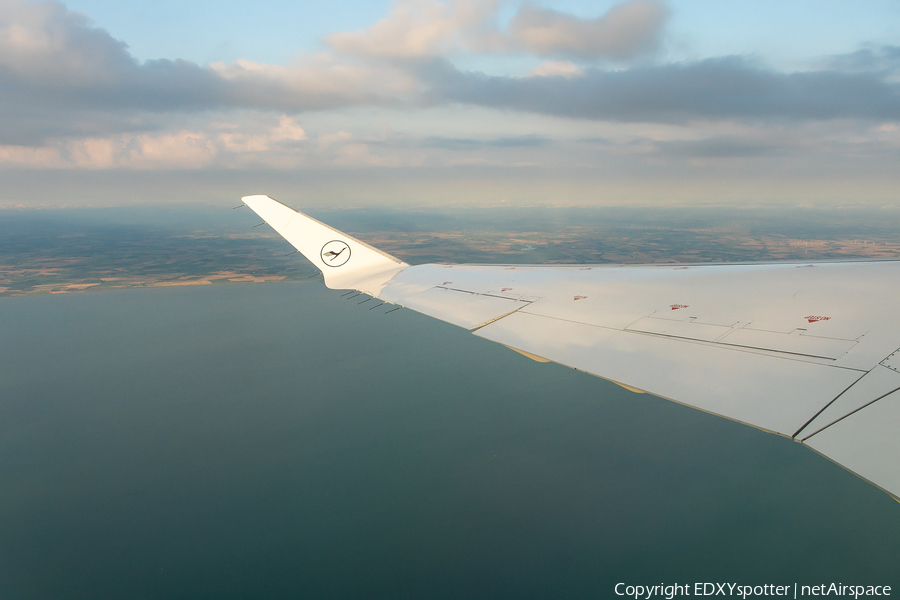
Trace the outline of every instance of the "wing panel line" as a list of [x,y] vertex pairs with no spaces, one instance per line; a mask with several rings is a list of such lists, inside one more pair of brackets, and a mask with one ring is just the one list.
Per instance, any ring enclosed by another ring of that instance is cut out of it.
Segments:
[[823,412],[863,378],[872,370],[862,374],[862,375],[836,396],[818,411],[805,423],[791,436],[793,440],[800,433]]
[[900,386],[876,398],[845,415],[828,424],[802,439],[801,442],[804,442],[819,433],[848,417],[884,398],[900,390]]
[[520,307],[506,313],[491,319],[473,327],[468,330],[474,332],[480,329],[496,322],[517,312],[521,310],[524,306]]
[[[623,329],[594,324],[542,314],[525,311],[526,305],[514,312],[520,312],[534,316],[588,326],[606,330],[658,338],[668,339],[679,342],[690,343],[732,351],[745,352],[789,360],[825,365],[834,368],[859,372],[865,375],[868,371],[851,367],[831,364],[835,359],[774,350],[714,342],[709,342],[697,339],[645,332],[635,330]],[[806,358],[816,360],[802,360]]]

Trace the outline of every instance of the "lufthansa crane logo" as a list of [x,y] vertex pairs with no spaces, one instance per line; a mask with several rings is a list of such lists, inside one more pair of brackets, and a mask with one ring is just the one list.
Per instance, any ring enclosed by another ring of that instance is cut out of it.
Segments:
[[351,255],[351,251],[349,247],[344,241],[334,240],[325,244],[320,251],[321,258],[324,264],[331,267],[339,267],[347,263]]

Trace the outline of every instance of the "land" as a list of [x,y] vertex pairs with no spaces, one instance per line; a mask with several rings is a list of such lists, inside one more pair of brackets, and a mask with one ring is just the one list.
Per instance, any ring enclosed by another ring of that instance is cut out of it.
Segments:
[[[900,211],[784,211],[589,209],[535,209],[474,210],[462,213],[430,211],[333,211],[313,215],[412,264],[431,262],[517,264],[680,263],[797,260],[835,260],[900,257]],[[320,273],[267,226],[253,227],[259,220],[247,210],[232,214],[218,209],[138,211],[114,210],[0,212],[0,297],[66,293],[139,287],[309,281]]]
[[139,287],[148,287],[304,280],[315,273],[311,266],[287,259],[272,236],[249,236],[196,234],[185,235],[148,232],[144,235],[110,236],[100,238],[82,233],[73,233],[53,239],[24,240],[11,252],[4,243],[0,255],[0,297],[94,291]]
[[545,264],[619,263],[628,264],[768,261],[791,260],[820,260],[866,258],[890,258],[900,256],[900,242],[888,239],[880,240],[838,239],[806,239],[771,236],[757,238],[736,230],[710,230],[636,231],[628,235],[611,231],[600,237],[594,228],[584,227],[549,235],[542,232],[525,232],[484,234],[476,235],[457,232],[423,232],[410,234],[383,232],[368,236],[368,242],[409,262],[473,262]]

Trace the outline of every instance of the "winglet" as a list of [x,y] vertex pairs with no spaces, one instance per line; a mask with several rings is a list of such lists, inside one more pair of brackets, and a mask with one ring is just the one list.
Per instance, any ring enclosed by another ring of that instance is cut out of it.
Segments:
[[333,289],[354,289],[376,296],[395,275],[410,266],[398,259],[289,207],[265,195],[243,196],[242,201],[248,206],[310,261],[323,272],[326,286]]

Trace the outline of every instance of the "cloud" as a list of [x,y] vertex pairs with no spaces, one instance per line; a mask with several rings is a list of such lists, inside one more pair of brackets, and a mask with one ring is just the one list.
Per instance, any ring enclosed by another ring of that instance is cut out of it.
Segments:
[[185,112],[225,108],[248,108],[295,112],[358,105],[382,105],[394,103],[415,90],[416,82],[407,72],[389,65],[353,65],[326,54],[302,55],[287,66],[266,65],[244,60],[203,66],[184,60],[154,60],[140,63],[129,54],[125,43],[114,39],[107,31],[93,26],[85,16],[68,10],[63,4],[53,1],[4,0],[0,5],[0,111],[20,116],[0,124],[0,143],[36,143],[55,135],[93,135],[141,128],[134,120],[135,114]]
[[5,97],[33,102],[45,106],[105,107],[128,106],[154,109],[167,109],[177,107],[204,106],[223,92],[219,78],[212,72],[187,61],[149,61],[141,65],[128,53],[126,44],[111,37],[105,30],[94,27],[84,15],[68,11],[64,5],[56,1],[33,2],[6,0],[0,6],[0,89]]
[[353,56],[408,59],[447,56],[463,50],[486,53],[528,53],[543,57],[573,57],[588,60],[601,59],[627,60],[656,50],[660,43],[663,28],[670,14],[666,5],[656,0],[631,0],[613,7],[603,16],[592,19],[584,19],[554,10],[542,9],[528,3],[521,5],[511,20],[508,33],[501,31],[496,25],[499,3],[495,0],[453,0],[449,2],[434,0],[402,0],[394,4],[389,15],[368,28],[353,32],[334,33],[325,38],[325,43],[340,53]]
[[279,124],[261,132],[258,127],[251,133],[236,131],[237,126],[219,126],[228,130],[218,134],[217,138],[221,143],[226,151],[237,153],[254,153],[267,152],[279,146],[284,147],[284,142],[291,143],[302,142],[308,139],[306,132],[292,117],[284,115],[279,118]]
[[93,28],[85,15],[68,11],[64,5],[56,1],[38,2],[25,2],[17,0],[5,0],[0,7],[0,66],[7,75],[14,75],[21,81],[45,83],[54,82],[62,87],[74,84],[103,84],[134,67],[134,60],[128,55],[126,44],[114,39],[103,30]]
[[528,77],[507,77],[460,71],[441,53],[458,44],[519,45],[536,53],[620,57],[648,50],[656,44],[668,11],[662,3],[636,0],[615,6],[603,17],[585,20],[526,4],[514,15],[506,38],[489,38],[496,9],[494,2],[415,0],[397,3],[389,16],[364,31],[330,36],[329,44],[348,53],[405,59],[365,62],[324,53],[300,55],[289,65],[268,65],[246,60],[202,66],[186,61],[157,60],[139,63],[128,53],[126,45],[56,1],[5,0],[0,6],[0,110],[18,117],[0,124],[0,144],[36,144],[60,136],[103,137],[117,132],[148,133],[171,127],[152,115],[197,113],[201,111],[247,109],[291,113],[354,106],[407,106],[459,103],[567,117],[626,122],[683,122],[696,119],[819,119],[856,118],[894,120],[900,118],[898,87],[889,76],[900,57],[898,47],[870,49],[831,59],[831,69],[783,74],[736,57],[608,70],[580,67],[568,61],[549,60],[531,70]]
[[522,5],[511,22],[510,36],[515,46],[539,56],[565,56],[591,60],[599,58],[625,60],[656,50],[660,43],[661,32],[669,16],[669,10],[663,3],[651,0],[633,0],[613,7],[603,16],[593,19],[582,19],[554,10],[539,8],[531,4]]
[[821,68],[849,72],[861,72],[878,73],[887,76],[900,74],[900,46],[892,46],[888,45],[879,47],[866,47],[851,53],[840,55],[831,56],[820,62]]
[[339,52],[347,55],[402,58],[417,58],[444,55],[460,48],[470,46],[475,38],[489,34],[489,21],[496,13],[498,6],[497,0],[457,0],[448,3],[435,0],[402,0],[394,3],[389,16],[360,31],[333,33],[325,38],[325,43]]
[[797,144],[785,139],[771,140],[764,140],[732,135],[719,135],[697,140],[668,140],[656,141],[652,144],[661,153],[668,156],[695,158],[741,158],[775,156],[782,156],[795,153],[800,149]]
[[397,167],[401,165],[400,160],[395,156],[387,155],[389,156],[373,155],[370,151],[368,145],[363,143],[351,143],[341,147],[336,158],[332,162],[337,165],[348,166],[366,166]]
[[[447,166],[450,151],[456,164],[553,164],[565,166],[590,162],[590,154],[651,160],[764,157],[844,151],[837,145],[791,146],[790,137],[770,138],[747,133],[777,123],[795,131],[816,122],[823,128],[808,137],[822,142],[840,121],[854,123],[842,133],[861,153],[896,153],[900,115],[900,47],[866,47],[855,53],[823,59],[818,70],[784,73],[736,56],[670,64],[646,64],[613,70],[585,66],[586,61],[638,56],[658,46],[668,12],[663,3],[634,1],[621,4],[597,19],[582,19],[526,4],[519,8],[506,32],[496,27],[497,5],[492,2],[419,0],[396,3],[388,17],[363,31],[329,36],[332,51],[300,54],[287,65],[270,65],[246,60],[202,66],[188,61],[136,61],[125,44],[56,1],[0,0],[0,112],[14,117],[0,120],[0,166],[7,168],[155,169],[260,168],[330,168],[338,166]],[[522,77],[498,76],[459,70],[447,56],[459,50],[484,53],[527,53],[548,57]],[[398,135],[376,134],[371,114],[400,129]],[[594,122],[564,124],[558,119],[525,118],[513,111]],[[616,142],[587,146],[573,139],[606,135]],[[665,139],[646,133],[648,129],[681,130],[677,137]],[[398,111],[372,111],[368,107],[391,107]],[[316,118],[298,115],[318,110]]]
[[617,71],[606,71],[593,68],[585,69],[583,76],[575,78],[530,77],[526,78],[490,76],[479,73],[461,72],[446,60],[434,60],[418,74],[431,85],[431,102],[454,102],[574,118],[628,122],[685,122],[693,120],[760,119],[822,120],[844,118],[900,120],[900,86],[883,80],[879,74],[866,72],[820,71],[781,73],[759,67],[739,57],[727,57],[693,62],[638,67]]
[[21,167],[42,168],[46,169],[55,168],[59,168],[66,165],[56,148],[48,147],[35,147],[16,145],[0,145],[0,165],[7,167]]
[[302,56],[288,66],[268,65],[240,59],[232,64],[216,63],[209,67],[226,85],[218,105],[240,107],[296,111],[317,110],[356,105],[386,105],[399,103],[402,98],[417,91],[417,82],[404,70],[387,65],[373,66],[351,64],[338,60],[331,55],[321,54]]
[[352,134],[343,130],[341,130],[335,133],[320,135],[317,140],[317,151],[320,153],[326,153],[332,145],[342,145],[352,139]]
[[272,156],[287,155],[301,156],[310,152],[307,133],[294,117],[283,115],[276,117],[258,115],[247,122],[233,123],[219,121],[205,122],[203,127],[185,128],[164,131],[137,133],[117,133],[105,136],[64,137],[51,140],[41,146],[8,144],[0,147],[0,165],[24,168],[83,168],[87,169],[128,168],[134,169],[165,168],[178,170],[202,168],[217,163],[220,167],[246,163],[248,155]]
[[463,138],[453,138],[434,136],[427,137],[421,141],[420,145],[424,147],[437,148],[458,151],[468,151],[486,148],[514,148],[548,146],[552,141],[545,136],[531,135],[520,136],[485,139]]
[[136,137],[130,142],[128,153],[123,165],[133,168],[153,168],[162,167],[184,169],[197,168],[211,164],[218,150],[211,140],[202,132],[181,131],[173,134],[153,135],[144,134]]
[[195,169],[210,165],[218,154],[218,149],[214,142],[203,132],[185,130],[171,133],[130,135],[121,134],[105,138],[90,137],[70,140],[60,140],[43,147],[34,147],[10,145],[0,146],[0,164],[7,167],[30,168],[64,168],[99,169],[115,168],[148,169],[163,168],[180,170]]
[[553,77],[564,77],[568,78],[575,77],[579,77],[584,75],[584,70],[580,68],[576,65],[568,61],[545,61],[529,71],[528,76]]

